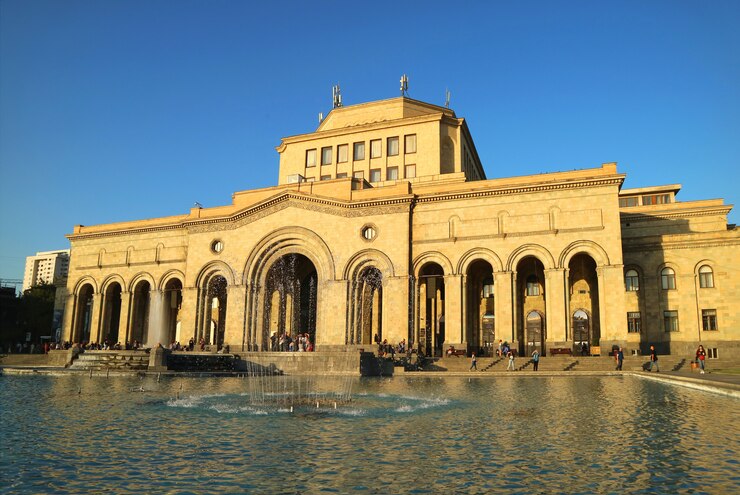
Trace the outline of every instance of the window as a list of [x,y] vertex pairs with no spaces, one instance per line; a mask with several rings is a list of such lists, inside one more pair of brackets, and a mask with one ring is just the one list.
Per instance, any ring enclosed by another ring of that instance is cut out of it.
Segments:
[[331,175],[322,175],[320,178],[321,181],[331,180]]
[[700,287],[703,288],[714,288],[713,272],[710,266],[704,265],[699,269],[699,273]]
[[342,145],[337,146],[337,163],[343,163],[348,161],[348,147],[347,143]]
[[664,318],[664,332],[676,332],[679,330],[678,315],[678,311],[672,310],[667,310],[663,312]]
[[494,279],[489,277],[483,280],[482,293],[483,298],[489,298],[494,297]]
[[641,321],[640,312],[627,312],[628,326],[628,333],[640,333],[641,329]]
[[387,180],[397,180],[398,178],[398,167],[389,167],[387,170]]
[[405,147],[404,149],[406,154],[416,153],[416,136],[417,135],[414,134],[410,135],[406,135],[405,138]]
[[395,156],[399,154],[399,137],[391,137],[387,139],[387,152],[388,156]]
[[659,194],[657,195],[648,195],[642,196],[642,205],[650,205],[665,204],[670,203],[670,194]]
[[405,178],[415,178],[416,176],[416,166],[414,165],[406,165],[405,168]]
[[371,150],[370,154],[370,158],[377,158],[381,157],[382,151],[382,147],[381,140],[379,139],[377,140],[371,140],[370,143]]
[[324,165],[328,165],[332,163],[332,147],[323,147],[321,150],[321,164]]
[[375,228],[372,226],[367,226],[362,229],[362,236],[364,239],[369,241],[374,239],[375,238],[377,233]]
[[353,174],[353,178],[358,179],[364,179],[364,172],[362,171],[355,171]]
[[707,356],[705,356],[709,359],[718,359],[718,355],[717,348],[707,348],[706,350],[707,352]]
[[363,142],[356,142],[358,143],[354,143],[353,148],[354,148],[353,153],[353,160],[357,161],[360,160],[364,160],[365,158],[365,143]]
[[370,172],[370,182],[372,183],[381,181],[381,173],[380,169],[371,169]]
[[676,288],[675,277],[675,273],[673,269],[669,268],[664,268],[661,272],[661,285],[663,290],[675,290]]
[[704,331],[716,331],[717,327],[716,310],[712,309],[708,309],[706,310],[702,310],[702,327]]
[[338,179],[347,178],[348,176],[348,174],[346,173],[338,173],[336,177]]
[[639,278],[638,274],[636,270],[628,270],[625,275],[625,283],[626,291],[639,291]]
[[316,166],[316,149],[311,149],[306,151],[306,167],[312,167]]
[[526,296],[540,296],[540,288],[538,279],[536,275],[531,275],[527,278],[526,285]]
[[619,201],[619,206],[622,207],[631,207],[638,206],[638,198],[636,197],[627,197],[625,198],[620,198]]

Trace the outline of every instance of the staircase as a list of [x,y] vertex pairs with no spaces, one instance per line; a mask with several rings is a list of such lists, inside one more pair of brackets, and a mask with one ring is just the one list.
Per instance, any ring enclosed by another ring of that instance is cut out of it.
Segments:
[[[541,356],[539,364],[539,371],[588,371],[595,372],[614,371],[616,367],[616,360],[610,356],[571,356],[557,355],[555,356]],[[468,372],[471,362],[469,357],[452,357],[436,358],[432,364],[424,367],[426,371]],[[660,355],[659,362],[661,371],[667,371],[690,370],[690,359],[680,356]],[[489,357],[477,358],[477,369],[482,372],[507,372],[508,358]],[[642,371],[649,362],[649,358],[645,356],[624,356],[623,371]],[[533,371],[533,364],[530,357],[516,357],[514,363],[516,371]],[[719,360],[708,360],[707,369],[714,365],[718,368]]]
[[88,351],[79,354],[69,367],[69,369],[76,370],[147,370],[149,365],[149,354],[145,351]]

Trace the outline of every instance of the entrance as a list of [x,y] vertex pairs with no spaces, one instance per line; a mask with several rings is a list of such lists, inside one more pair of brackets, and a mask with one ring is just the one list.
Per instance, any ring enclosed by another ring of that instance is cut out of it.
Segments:
[[543,338],[543,319],[541,314],[536,311],[532,311],[527,315],[526,322],[526,347],[525,351],[527,356],[530,356],[535,349],[539,350],[540,355],[544,355]]

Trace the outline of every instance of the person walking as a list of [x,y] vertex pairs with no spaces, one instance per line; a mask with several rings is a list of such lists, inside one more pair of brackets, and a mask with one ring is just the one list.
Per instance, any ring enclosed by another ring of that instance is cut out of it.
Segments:
[[515,370],[514,365],[514,355],[512,351],[509,351],[507,354],[508,360],[507,371],[510,370],[514,371]]
[[539,350],[535,349],[532,354],[533,370],[534,371],[538,371],[538,366],[540,358]]
[[474,368],[477,372],[478,371],[477,366],[477,361],[475,353],[472,353],[471,356],[471,365],[469,371],[472,371]]
[[699,345],[699,346],[696,352],[696,359],[699,364],[701,374],[705,374],[705,363],[706,353],[703,347],[703,345]]
[[620,347],[616,352],[616,359],[617,363],[616,370],[618,371],[622,371],[623,362],[624,360],[624,356],[623,349]]
[[657,351],[655,349],[654,345],[650,345],[650,371],[652,372],[654,367],[656,372],[659,372],[658,359]]

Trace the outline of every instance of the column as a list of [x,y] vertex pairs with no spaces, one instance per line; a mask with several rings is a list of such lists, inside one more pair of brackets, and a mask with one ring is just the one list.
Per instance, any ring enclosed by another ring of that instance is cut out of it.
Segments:
[[72,338],[74,330],[74,323],[76,319],[75,309],[75,304],[76,296],[71,292],[66,299],[63,320],[63,330],[61,338],[62,342],[68,341],[72,341]]
[[119,321],[118,340],[124,347],[129,338],[131,326],[131,303],[132,293],[128,291],[121,291],[121,307]]
[[90,334],[90,342],[98,342],[100,334],[101,317],[102,309],[103,294],[99,293],[93,293],[91,313]]
[[194,287],[182,288],[182,303],[179,315],[181,322],[181,344],[187,345],[190,339],[191,338],[195,339],[197,344],[196,333],[196,320],[198,297],[198,289]]
[[169,345],[167,331],[164,324],[164,297],[162,291],[158,289],[151,289],[149,295],[149,305],[148,326],[145,339],[145,347],[155,348],[159,345],[165,346]]
[[245,327],[245,321],[246,287],[243,285],[229,285],[227,289],[226,325],[223,345],[229,344],[230,350],[235,351],[238,347],[243,350],[242,346],[246,344]]
[[546,330],[546,336],[545,341],[550,342],[557,341],[563,335],[566,328],[566,324],[564,316],[566,313],[565,303],[566,299],[565,292],[566,292],[565,269],[559,268],[545,270],[545,277],[546,281],[545,286]]
[[462,275],[444,275],[445,300],[444,302],[445,328],[446,340],[451,343],[461,343],[465,341],[462,324]]

